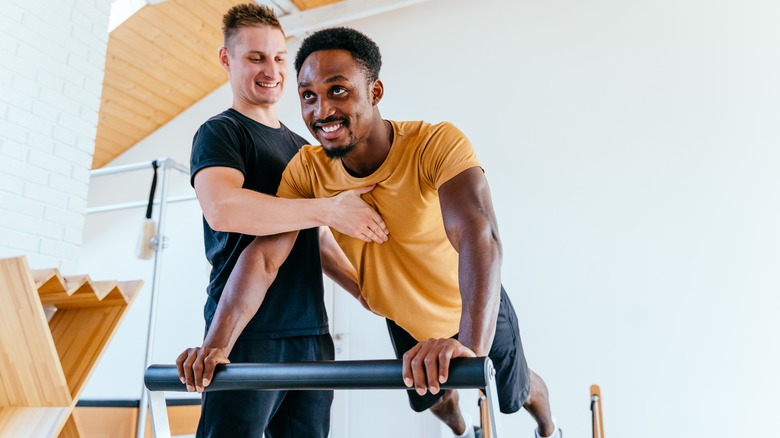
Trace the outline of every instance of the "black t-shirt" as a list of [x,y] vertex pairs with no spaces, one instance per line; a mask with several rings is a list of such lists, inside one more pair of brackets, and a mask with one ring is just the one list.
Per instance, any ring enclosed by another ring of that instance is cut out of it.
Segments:
[[[276,194],[283,171],[290,160],[307,141],[283,125],[277,130],[254,121],[231,108],[205,122],[194,135],[191,159],[191,184],[197,172],[207,167],[218,166],[235,168],[244,174],[244,188],[272,195]],[[265,339],[328,333],[328,322],[324,304],[322,275],[317,228],[301,231],[287,260],[283,263],[260,308],[241,334],[240,339]],[[204,313],[207,331],[211,322],[224,287],[241,253],[255,236],[213,230],[203,218],[206,257],[212,266]]]

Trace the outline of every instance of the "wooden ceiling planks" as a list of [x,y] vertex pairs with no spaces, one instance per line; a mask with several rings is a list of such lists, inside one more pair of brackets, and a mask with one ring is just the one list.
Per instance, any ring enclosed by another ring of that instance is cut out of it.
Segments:
[[[92,167],[99,169],[226,82],[227,75],[218,62],[217,54],[222,42],[221,17],[230,7],[248,0],[169,0],[155,5],[147,5],[111,32],[108,43],[103,87]],[[335,3],[342,0],[290,0],[301,11]]]
[[296,7],[301,10],[305,10],[312,9],[318,7],[323,6],[341,1],[342,0],[291,0]]
[[109,36],[101,104],[92,167],[100,168],[226,82],[228,76],[217,62],[217,52],[222,43],[221,15],[232,6],[246,0],[170,0],[156,5],[146,5],[113,31]]

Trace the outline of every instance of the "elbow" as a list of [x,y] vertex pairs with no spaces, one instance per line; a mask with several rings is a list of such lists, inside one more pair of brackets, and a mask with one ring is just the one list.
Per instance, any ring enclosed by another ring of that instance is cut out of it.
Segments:
[[230,214],[228,207],[221,205],[214,205],[209,208],[203,208],[203,215],[210,228],[219,232],[235,232],[233,221],[234,215]]
[[469,227],[460,232],[450,236],[450,239],[459,253],[467,248],[475,250],[484,257],[488,257],[494,261],[501,262],[503,255],[503,249],[497,226],[486,222],[475,226]]
[[499,266],[501,265],[503,258],[503,246],[497,228],[492,226],[485,226],[480,228],[469,234],[466,244],[475,250],[477,254],[486,259]]
[[503,248],[501,240],[496,226],[489,226],[483,234],[482,239],[484,247],[489,248],[489,251],[494,254],[494,257],[500,262],[503,257]]

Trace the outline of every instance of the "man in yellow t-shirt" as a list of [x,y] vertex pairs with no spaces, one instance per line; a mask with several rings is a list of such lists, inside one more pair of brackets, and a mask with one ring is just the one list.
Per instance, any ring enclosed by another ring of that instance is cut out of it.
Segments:
[[[561,432],[551,415],[546,386],[540,377],[527,368],[520,339],[515,311],[500,283],[501,245],[487,181],[469,139],[450,123],[400,122],[383,120],[377,106],[383,95],[383,84],[378,78],[382,58],[374,41],[353,29],[333,28],[316,32],[304,40],[294,62],[298,73],[298,90],[304,121],[321,146],[304,146],[286,167],[277,195],[287,198],[328,198],[346,190],[375,185],[374,189],[362,197],[383,216],[391,237],[381,245],[333,232],[346,257],[339,283],[355,295],[358,290],[363,304],[387,319],[388,328],[397,356],[403,358],[404,383],[417,390],[409,393],[411,407],[419,412],[428,408],[460,437],[473,436],[478,432],[460,412],[457,390],[440,391],[440,382],[446,381],[451,357],[490,356],[496,368],[500,411],[511,414],[524,406],[538,422],[536,436],[560,438]],[[294,233],[256,239],[241,256],[255,261],[244,270],[241,281],[254,282],[258,288],[266,286],[294,243]]]

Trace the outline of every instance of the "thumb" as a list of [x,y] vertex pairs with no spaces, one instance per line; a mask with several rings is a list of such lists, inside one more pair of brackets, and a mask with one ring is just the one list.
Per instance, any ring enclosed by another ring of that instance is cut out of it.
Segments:
[[353,190],[356,194],[361,195],[369,192],[373,190],[376,186],[376,184],[372,184],[372,185],[361,187]]

